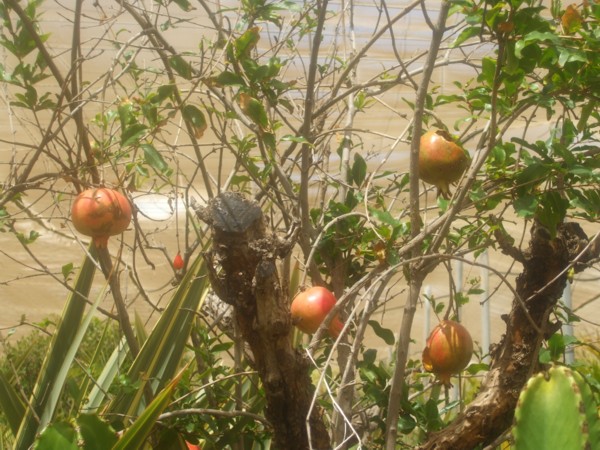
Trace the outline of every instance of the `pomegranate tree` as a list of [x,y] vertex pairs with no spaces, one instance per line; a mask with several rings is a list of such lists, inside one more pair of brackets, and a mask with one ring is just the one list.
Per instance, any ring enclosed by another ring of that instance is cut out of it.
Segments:
[[420,139],[419,162],[419,177],[425,182],[434,185],[438,188],[438,195],[442,195],[446,199],[450,198],[450,184],[459,180],[469,164],[469,157],[465,150],[458,145],[446,131],[440,130],[426,132]]
[[115,190],[103,187],[88,189],[80,193],[75,199],[72,205],[71,212],[72,223],[78,232],[91,237],[96,247],[101,248],[106,247],[109,237],[113,235],[119,234],[126,230],[131,220],[132,211],[131,206],[127,198],[119,192]]
[[[302,292],[295,297],[291,305],[291,309],[292,323],[303,332],[308,333],[315,333],[333,307],[336,303],[336,299],[333,293],[324,287],[318,286],[314,286]],[[342,330],[344,326],[337,315],[330,323],[328,331],[332,337],[337,338]]]
[[459,373],[469,364],[473,351],[473,344],[472,339],[467,329],[457,322],[450,320],[442,320],[439,325],[434,328],[427,340],[425,349],[423,350],[422,359],[423,365],[426,370],[435,374],[442,383],[449,386],[451,375]]

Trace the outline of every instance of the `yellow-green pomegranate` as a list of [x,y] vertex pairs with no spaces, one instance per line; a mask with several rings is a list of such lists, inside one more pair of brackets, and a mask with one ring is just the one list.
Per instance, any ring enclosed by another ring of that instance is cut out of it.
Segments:
[[420,139],[419,161],[419,175],[420,179],[427,183],[434,185],[438,188],[438,195],[442,195],[445,198],[450,198],[450,185],[460,179],[466,169],[469,165],[470,159],[466,151],[453,141],[452,137],[446,132],[442,130],[427,131]]

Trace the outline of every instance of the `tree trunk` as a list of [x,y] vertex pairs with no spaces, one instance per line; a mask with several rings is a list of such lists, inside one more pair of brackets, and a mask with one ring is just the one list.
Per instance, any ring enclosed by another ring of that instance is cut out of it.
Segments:
[[524,267],[516,282],[516,294],[510,314],[503,318],[507,326],[506,333],[492,352],[491,366],[476,397],[448,427],[430,436],[429,440],[418,449],[425,450],[444,449],[467,450],[491,443],[511,426],[517,401],[522,388],[533,373],[539,370],[537,359],[542,341],[559,329],[561,323],[550,323],[549,318],[567,283],[567,274],[562,272],[577,258],[578,263],[573,266],[576,271],[584,270],[584,263],[598,256],[597,245],[588,245],[588,238],[576,223],[566,223],[559,226],[555,237],[551,238],[548,230],[534,224],[529,248],[523,253],[508,244],[503,244],[506,239],[501,236],[499,240],[503,251],[519,260]]
[[210,202],[208,206],[197,211],[200,218],[211,226],[213,235],[212,249],[206,256],[213,288],[220,299],[234,306],[236,323],[253,354],[253,363],[263,383],[267,400],[266,415],[273,427],[273,449],[304,450],[309,449],[309,428],[312,448],[319,450],[330,450],[330,438],[318,407],[311,408],[314,390],[309,375],[309,361],[292,346],[292,327],[287,296],[282,290],[276,267],[276,259],[286,254],[291,248],[291,243],[285,243],[266,233],[262,211],[257,203],[245,199],[240,195],[232,193],[223,193]]

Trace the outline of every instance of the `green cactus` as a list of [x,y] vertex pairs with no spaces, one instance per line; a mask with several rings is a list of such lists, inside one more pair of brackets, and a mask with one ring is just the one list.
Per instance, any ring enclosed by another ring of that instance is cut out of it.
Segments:
[[538,374],[531,378],[521,393],[515,413],[515,424],[513,428],[514,448],[520,450],[560,449],[565,450],[591,450],[600,449],[600,421],[598,415],[598,405],[589,386],[580,374],[563,366],[553,366],[549,371]]

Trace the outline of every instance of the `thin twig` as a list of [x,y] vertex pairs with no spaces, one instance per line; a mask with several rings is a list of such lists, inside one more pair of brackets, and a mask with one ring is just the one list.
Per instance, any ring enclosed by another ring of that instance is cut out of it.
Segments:
[[273,427],[265,417],[256,414],[241,410],[236,410],[232,411],[200,408],[189,408],[169,412],[161,414],[158,418],[159,421],[167,420],[172,418],[193,415],[209,415],[233,418],[240,417],[247,417],[252,419],[270,429]]
[[[423,70],[423,77],[417,90],[410,158],[410,192],[409,205],[410,209],[411,233],[413,239],[417,237],[421,230],[421,219],[419,203],[419,170],[418,163],[419,147],[426,96],[429,90],[429,85],[437,57],[444,34],[446,20],[450,7],[450,2],[443,1],[440,10],[438,20],[433,31],[428,55]],[[425,272],[412,264],[408,266],[410,271],[409,286],[409,297],[403,313],[400,334],[397,344],[394,372],[392,376],[388,404],[388,411],[386,421],[387,425],[385,433],[385,449],[390,450],[396,450],[397,425],[400,411],[401,398],[404,390],[404,381],[413,320]],[[412,253],[414,259],[421,254],[420,248],[415,247]]]

